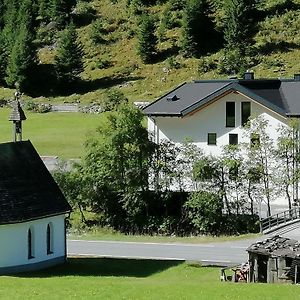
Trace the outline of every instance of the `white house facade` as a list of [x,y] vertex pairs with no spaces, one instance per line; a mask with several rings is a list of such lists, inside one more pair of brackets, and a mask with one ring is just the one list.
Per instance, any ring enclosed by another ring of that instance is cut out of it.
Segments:
[[24,142],[6,143],[0,145],[0,257],[0,274],[19,272],[39,269],[62,263],[66,260],[66,236],[65,219],[71,209],[55,182],[32,145],[29,141]]
[[[275,143],[280,133],[279,128],[288,126],[291,118],[300,118],[300,75],[296,75],[291,79],[255,79],[253,73],[247,72],[243,79],[209,80],[196,81],[183,84],[143,108],[143,112],[147,116],[149,136],[155,143],[159,144],[163,141],[170,141],[176,144],[181,144],[188,140],[192,141],[196,145],[206,154],[216,156],[220,155],[226,145],[249,144],[260,138],[256,135],[251,135],[246,129],[246,124],[250,118],[260,117],[268,123],[266,131]],[[276,205],[281,205],[285,200],[278,197]],[[176,184],[171,188],[176,190]]]
[[244,79],[215,80],[197,81],[190,83],[185,83],[147,106],[142,110],[148,117],[148,130],[152,139],[157,143],[167,140],[177,143],[182,143],[187,139],[191,140],[207,154],[219,155],[224,145],[249,142],[251,137],[247,136],[244,126],[250,117],[262,116],[269,123],[267,129],[269,136],[276,140],[278,136],[278,127],[288,125],[290,117],[299,117],[300,109],[300,76],[296,74],[294,79],[287,80],[271,79],[254,79],[253,73],[246,73]]
[[[267,130],[269,134],[273,139],[277,139],[280,126],[288,124],[288,119],[240,93],[233,91],[220,99],[208,105],[185,117],[180,118],[157,116],[148,117],[148,129],[153,140],[158,143],[164,140],[168,140],[178,144],[182,143],[187,139],[192,141],[207,154],[217,155],[221,154],[223,147],[231,143],[248,143],[250,138],[245,131],[242,120],[242,109],[245,104],[250,108],[251,116],[261,116],[268,121],[269,126]],[[226,126],[226,106],[233,104],[235,115],[235,126]],[[212,140],[208,139],[212,136]]]

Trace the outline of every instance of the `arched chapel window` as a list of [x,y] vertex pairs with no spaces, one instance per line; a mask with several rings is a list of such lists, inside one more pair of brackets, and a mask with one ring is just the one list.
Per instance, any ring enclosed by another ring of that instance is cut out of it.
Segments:
[[46,240],[47,238],[47,254],[52,254],[53,252],[53,228],[52,223],[49,223],[47,226],[47,232],[46,236],[47,234]]
[[27,241],[28,247],[28,259],[30,259],[34,258],[34,241],[33,232],[32,228],[29,228],[28,231]]

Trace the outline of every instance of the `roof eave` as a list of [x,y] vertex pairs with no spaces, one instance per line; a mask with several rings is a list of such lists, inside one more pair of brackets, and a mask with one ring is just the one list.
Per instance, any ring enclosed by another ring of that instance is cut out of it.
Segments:
[[182,114],[180,113],[170,113],[161,112],[157,113],[151,113],[145,114],[149,117],[182,117]]
[[28,222],[42,219],[46,218],[53,217],[65,214],[72,212],[72,208],[69,208],[71,209],[61,212],[57,213],[49,214],[42,216],[30,218],[22,220],[15,220],[7,222],[3,222],[2,224],[0,221],[0,226],[3,225],[8,225],[24,223]]

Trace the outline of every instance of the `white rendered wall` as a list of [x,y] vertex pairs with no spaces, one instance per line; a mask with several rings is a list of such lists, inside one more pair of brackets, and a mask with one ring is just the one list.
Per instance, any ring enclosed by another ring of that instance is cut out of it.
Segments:
[[[269,124],[268,133],[275,141],[278,136],[278,126],[288,123],[287,119],[256,102],[252,101],[248,98],[238,93],[230,93],[222,98],[194,113],[183,118],[173,117],[158,117],[148,118],[148,129],[150,134],[156,143],[166,139],[176,143],[183,143],[188,137],[207,154],[218,155],[222,152],[222,147],[229,144],[229,133],[238,134],[238,139],[239,143],[245,142],[249,142],[249,138],[241,125],[241,102],[251,101],[251,116],[257,116],[262,115],[265,120],[268,120]],[[235,121],[236,127],[226,127],[226,102],[235,102],[235,108],[236,116]],[[207,145],[207,133],[217,133],[217,145]]]
[[[58,215],[60,216],[50,217],[33,221],[22,223],[7,225],[0,225],[0,268],[14,266],[36,263],[64,256],[65,254],[65,231],[64,226],[65,215]],[[52,233],[52,254],[47,254],[47,227],[49,223],[52,223]],[[28,229],[32,228],[33,254],[34,258],[28,259]]]

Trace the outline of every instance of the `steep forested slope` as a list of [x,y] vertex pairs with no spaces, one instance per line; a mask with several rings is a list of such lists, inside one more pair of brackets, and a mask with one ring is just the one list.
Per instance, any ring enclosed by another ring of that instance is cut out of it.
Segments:
[[[248,29],[244,42],[243,56],[235,47],[243,47],[241,42],[236,46],[233,41],[228,45],[230,39],[227,26],[229,21],[227,7],[237,0],[188,0],[184,1],[174,0],[108,0],[74,1],[14,0],[19,8],[21,3],[30,1],[36,5],[31,26],[34,26],[36,33],[32,39],[35,55],[35,66],[31,68],[28,76],[33,78],[24,90],[29,97],[53,101],[83,102],[100,101],[105,98],[107,89],[117,88],[131,100],[152,100],[171,88],[185,81],[202,78],[227,78],[232,70],[239,72],[249,69],[254,71],[256,77],[289,77],[300,71],[300,0],[275,0],[257,1],[255,15],[238,24],[237,28],[241,31]],[[66,25],[70,20],[74,22],[79,39],[83,48],[83,56],[84,70],[81,74],[81,79],[74,84],[67,87],[59,85],[55,76],[54,62],[59,48],[59,38]],[[143,60],[138,50],[141,39],[146,38],[142,30],[143,15],[151,15],[157,41],[155,52],[148,61]],[[191,40],[198,45],[194,54],[192,48],[186,45],[186,34],[192,32],[191,27],[195,22],[191,17],[196,5],[205,11],[204,15],[199,14],[195,16],[196,23],[202,24],[196,31],[204,34],[194,34],[198,40]],[[13,87],[12,83],[5,78],[9,75],[3,75],[0,98],[9,98],[14,90],[6,88],[8,84]],[[5,23],[9,21],[4,9],[0,21],[0,28],[5,32]],[[231,65],[237,56],[241,56],[236,64],[240,66],[240,70],[233,70],[237,67]],[[29,13],[24,7],[16,18],[21,18],[23,12]],[[62,12],[57,9],[61,3],[66,10]],[[0,0],[0,7],[5,6],[6,0]],[[207,26],[212,26],[211,30],[207,31]],[[0,68],[0,74],[6,71]],[[190,5],[189,11],[185,2]],[[234,31],[233,38],[238,35]],[[249,6],[249,1],[243,0]],[[9,52],[9,58],[14,53]],[[246,40],[250,35],[251,41]],[[13,65],[10,72],[14,71]],[[209,24],[205,18],[209,19]]]

